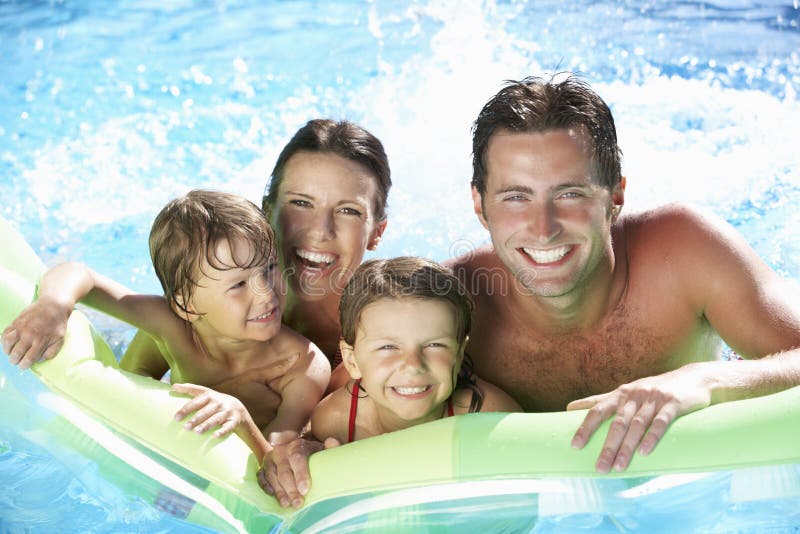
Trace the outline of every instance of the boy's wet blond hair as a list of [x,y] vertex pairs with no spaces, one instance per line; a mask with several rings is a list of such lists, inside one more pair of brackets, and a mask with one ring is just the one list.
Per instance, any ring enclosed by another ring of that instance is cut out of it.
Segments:
[[383,299],[434,299],[452,303],[455,309],[457,325],[457,339],[460,344],[470,332],[473,303],[463,284],[454,276],[450,270],[433,261],[415,257],[397,257],[397,258],[367,261],[358,268],[346,286],[340,302],[339,313],[343,339],[349,345],[353,347],[361,314],[368,305]]
[[[253,203],[239,196],[212,190],[194,190],[169,202],[156,217],[150,233],[149,244],[153,266],[168,301],[189,314],[187,307],[202,273],[203,260],[218,270],[238,268],[248,269],[265,263],[273,252],[274,234],[263,211]],[[234,266],[222,262],[216,254],[217,244],[223,239],[231,243],[238,239],[243,239],[252,245],[252,255],[240,264],[233,258]]]

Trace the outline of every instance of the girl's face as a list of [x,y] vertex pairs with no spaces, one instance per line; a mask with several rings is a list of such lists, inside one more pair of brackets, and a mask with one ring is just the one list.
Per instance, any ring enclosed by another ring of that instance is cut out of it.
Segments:
[[391,429],[402,428],[441,418],[445,409],[444,404],[454,391],[456,377],[461,365],[466,339],[459,344],[457,336],[456,310],[450,302],[436,299],[408,298],[385,298],[366,306],[360,316],[354,347],[350,347],[343,341],[341,345],[344,363],[353,378],[361,378],[361,385],[375,404],[384,427]]
[[360,265],[365,251],[376,248],[387,221],[376,221],[374,211],[378,190],[375,177],[367,168],[358,163],[334,154],[302,151],[291,156],[284,169],[283,179],[278,189],[275,205],[271,207],[271,221],[279,240],[282,263],[292,289],[297,298],[304,301],[322,299],[332,293],[340,294],[356,268]]

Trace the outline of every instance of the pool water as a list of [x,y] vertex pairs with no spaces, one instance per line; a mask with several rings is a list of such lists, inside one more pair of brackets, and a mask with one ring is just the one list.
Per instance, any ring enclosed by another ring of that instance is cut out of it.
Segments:
[[[258,202],[278,151],[300,125],[314,117],[346,118],[363,124],[385,142],[393,173],[389,226],[376,256],[415,254],[441,260],[487,242],[488,237],[471,212],[470,124],[485,101],[507,80],[568,69],[581,73],[613,108],[628,182],[625,210],[634,211],[673,201],[690,202],[712,211],[734,224],[767,263],[789,280],[800,280],[800,155],[797,149],[800,117],[800,5],[795,1],[516,1],[314,2],[204,1],[32,2],[0,0],[0,213],[15,224],[49,265],[66,258],[80,260],[140,291],[159,291],[146,248],[151,219],[167,200],[197,186],[235,191]],[[143,504],[99,477],[86,475],[36,445],[7,410],[0,413],[0,479],[9,490],[0,494],[0,531],[55,530],[67,522],[79,531],[101,532],[199,529]],[[119,352],[131,337],[131,328],[98,315],[91,317]],[[35,387],[21,375],[23,391]]]

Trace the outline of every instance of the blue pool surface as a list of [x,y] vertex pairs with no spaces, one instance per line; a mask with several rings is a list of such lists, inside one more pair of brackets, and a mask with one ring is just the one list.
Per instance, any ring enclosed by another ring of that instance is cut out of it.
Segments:
[[[380,137],[388,150],[395,185],[390,196],[389,226],[377,256],[416,254],[441,260],[487,242],[488,236],[473,217],[470,196],[470,122],[503,80],[567,70],[578,71],[606,99],[615,114],[628,184],[625,210],[634,211],[673,201],[689,202],[719,214],[738,229],[770,266],[790,280],[800,281],[800,127],[800,7],[797,0],[655,1],[421,1],[264,2],[256,1],[0,1],[0,213],[15,224],[48,265],[68,258],[82,261],[140,291],[159,291],[147,255],[147,236],[153,216],[168,199],[197,186],[237,191],[258,202],[277,154],[294,131],[312,117],[327,116],[358,121]],[[48,412],[24,401],[0,409],[0,532],[73,530],[83,532],[169,532],[202,531],[123,492],[79,462],[54,457],[28,434]],[[131,336],[130,328],[96,314],[90,317],[120,352]],[[750,515],[734,515],[745,530],[777,514],[759,508]],[[35,379],[19,373],[17,387],[34,399]],[[590,528],[617,531],[614,524],[593,524]]]

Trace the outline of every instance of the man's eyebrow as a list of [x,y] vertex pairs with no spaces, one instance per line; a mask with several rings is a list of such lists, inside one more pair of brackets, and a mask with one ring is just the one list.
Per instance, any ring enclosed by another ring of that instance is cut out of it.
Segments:
[[508,185],[497,190],[494,194],[502,194],[512,192],[524,193],[529,194],[534,194],[534,190],[530,187],[525,185]]

